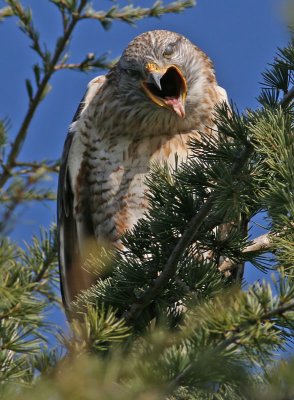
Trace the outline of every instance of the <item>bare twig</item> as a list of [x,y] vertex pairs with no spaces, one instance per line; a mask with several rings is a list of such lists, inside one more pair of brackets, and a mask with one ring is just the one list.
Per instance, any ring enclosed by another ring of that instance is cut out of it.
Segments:
[[26,174],[35,172],[40,169],[45,171],[48,172],[53,172],[58,173],[59,171],[59,161],[57,161],[51,164],[47,164],[40,162],[15,162],[12,167],[24,168],[28,168],[26,169],[20,170],[19,173]]
[[[244,248],[242,252],[243,254],[248,253],[252,253],[264,251],[273,249],[272,248],[272,242],[271,237],[273,236],[269,233],[262,235],[254,239],[250,245]],[[234,261],[230,259],[226,259],[220,264],[219,269],[219,271],[224,272],[234,269],[238,262]]]
[[107,55],[106,54],[100,55],[100,56],[96,58],[94,53],[88,53],[85,58],[81,62],[77,63],[68,63],[64,62],[55,66],[56,71],[64,69],[75,70],[77,70],[85,72],[96,68],[97,69],[109,69],[113,67],[116,61],[117,60],[110,61],[107,59]]
[[102,62],[98,65],[94,63],[86,63],[83,62],[79,63],[67,63],[59,64],[54,67],[54,70],[57,71],[66,69],[71,70],[88,71],[95,68],[104,69],[110,69],[113,65],[112,61],[108,63],[106,62]]
[[15,203],[16,207],[19,203],[26,201],[39,201],[56,200],[56,194],[52,192],[48,192],[44,193],[30,193],[26,195],[25,192],[21,197],[13,196],[0,196],[0,203]]
[[285,95],[281,101],[280,100],[280,105],[283,107],[289,105],[292,100],[293,102],[294,96],[294,87],[292,87]]
[[74,70],[82,70],[84,67],[83,63],[62,63],[64,64],[59,64],[54,67],[54,70],[57,71],[65,69]]

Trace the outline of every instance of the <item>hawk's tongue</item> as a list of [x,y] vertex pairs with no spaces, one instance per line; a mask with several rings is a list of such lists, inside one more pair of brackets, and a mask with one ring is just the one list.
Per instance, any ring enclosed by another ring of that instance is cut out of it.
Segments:
[[185,110],[182,102],[181,97],[177,98],[173,97],[165,97],[164,101],[166,105],[167,105],[172,108],[175,112],[180,118],[184,118],[185,116]]

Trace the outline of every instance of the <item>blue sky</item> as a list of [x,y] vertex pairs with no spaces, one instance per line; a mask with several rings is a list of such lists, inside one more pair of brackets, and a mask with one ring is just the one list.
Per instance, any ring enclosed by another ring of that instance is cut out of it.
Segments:
[[[253,108],[257,106],[256,98],[260,90],[261,73],[272,60],[277,48],[286,45],[289,37],[282,11],[283,0],[199,0],[197,6],[179,15],[170,15],[157,19],[150,19],[139,22],[135,28],[122,23],[114,23],[112,29],[106,32],[97,21],[83,21],[75,32],[70,50],[72,63],[80,61],[91,51],[99,55],[110,51],[110,58],[117,58],[129,41],[139,33],[153,29],[167,29],[182,33],[210,56],[214,63],[219,84],[227,90],[229,98],[243,111],[246,107]],[[30,128],[28,139],[23,149],[19,161],[48,159],[54,160],[60,157],[68,125],[86,88],[87,82],[97,74],[85,74],[69,71],[61,71],[56,74],[51,82],[53,89],[38,109],[34,120]],[[11,18],[0,24],[0,44],[1,52],[0,73],[1,79],[0,102],[0,117],[9,117],[11,121],[10,136],[14,136],[27,109],[28,100],[24,82],[26,78],[32,78],[31,66],[37,61],[37,57],[29,47],[27,37],[17,28],[15,19]],[[41,42],[46,43],[49,49],[53,49],[55,41],[61,32],[60,18],[57,10],[48,0],[23,0],[23,3],[32,7],[35,23],[41,35]],[[31,235],[38,233],[38,226],[47,226],[56,219],[55,202],[45,205],[31,204],[19,215],[17,227],[12,234],[16,240],[30,240]],[[93,0],[94,8],[108,8],[114,3],[108,0]],[[251,281],[257,274],[247,270],[246,277]],[[147,0],[135,2],[138,5],[145,6],[153,2]],[[52,179],[52,186],[56,187],[56,179]],[[0,0],[0,6],[4,6],[5,2]],[[120,1],[119,4],[124,5],[128,3]]]

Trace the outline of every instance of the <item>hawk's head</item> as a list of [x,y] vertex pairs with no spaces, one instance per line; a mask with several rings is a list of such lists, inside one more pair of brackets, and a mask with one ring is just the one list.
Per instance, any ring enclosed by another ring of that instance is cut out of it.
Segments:
[[157,113],[173,114],[175,118],[182,119],[197,107],[197,103],[202,104],[204,100],[205,85],[215,83],[214,73],[211,62],[207,56],[187,39],[181,35],[173,32],[162,30],[156,30],[144,33],[135,38],[127,47],[123,53],[117,65],[118,88],[124,102],[133,106],[139,105],[150,113],[151,109]]

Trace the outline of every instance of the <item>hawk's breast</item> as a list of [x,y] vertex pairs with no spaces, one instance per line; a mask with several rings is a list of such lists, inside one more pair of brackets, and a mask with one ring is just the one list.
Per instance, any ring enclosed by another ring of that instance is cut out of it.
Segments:
[[167,162],[172,168],[175,164],[176,153],[179,159],[184,159],[188,156],[187,143],[190,134],[178,135],[171,136],[146,136],[141,140],[136,140],[126,137],[117,138],[113,140],[106,139],[101,142],[99,148],[92,146],[90,151],[86,152],[84,156],[87,160],[88,170],[85,182],[89,189],[88,194],[90,200],[88,213],[90,211],[96,238],[102,242],[109,241],[119,244],[119,238],[126,230],[131,229],[144,214],[148,207],[146,196],[146,176],[150,169],[152,162]]

